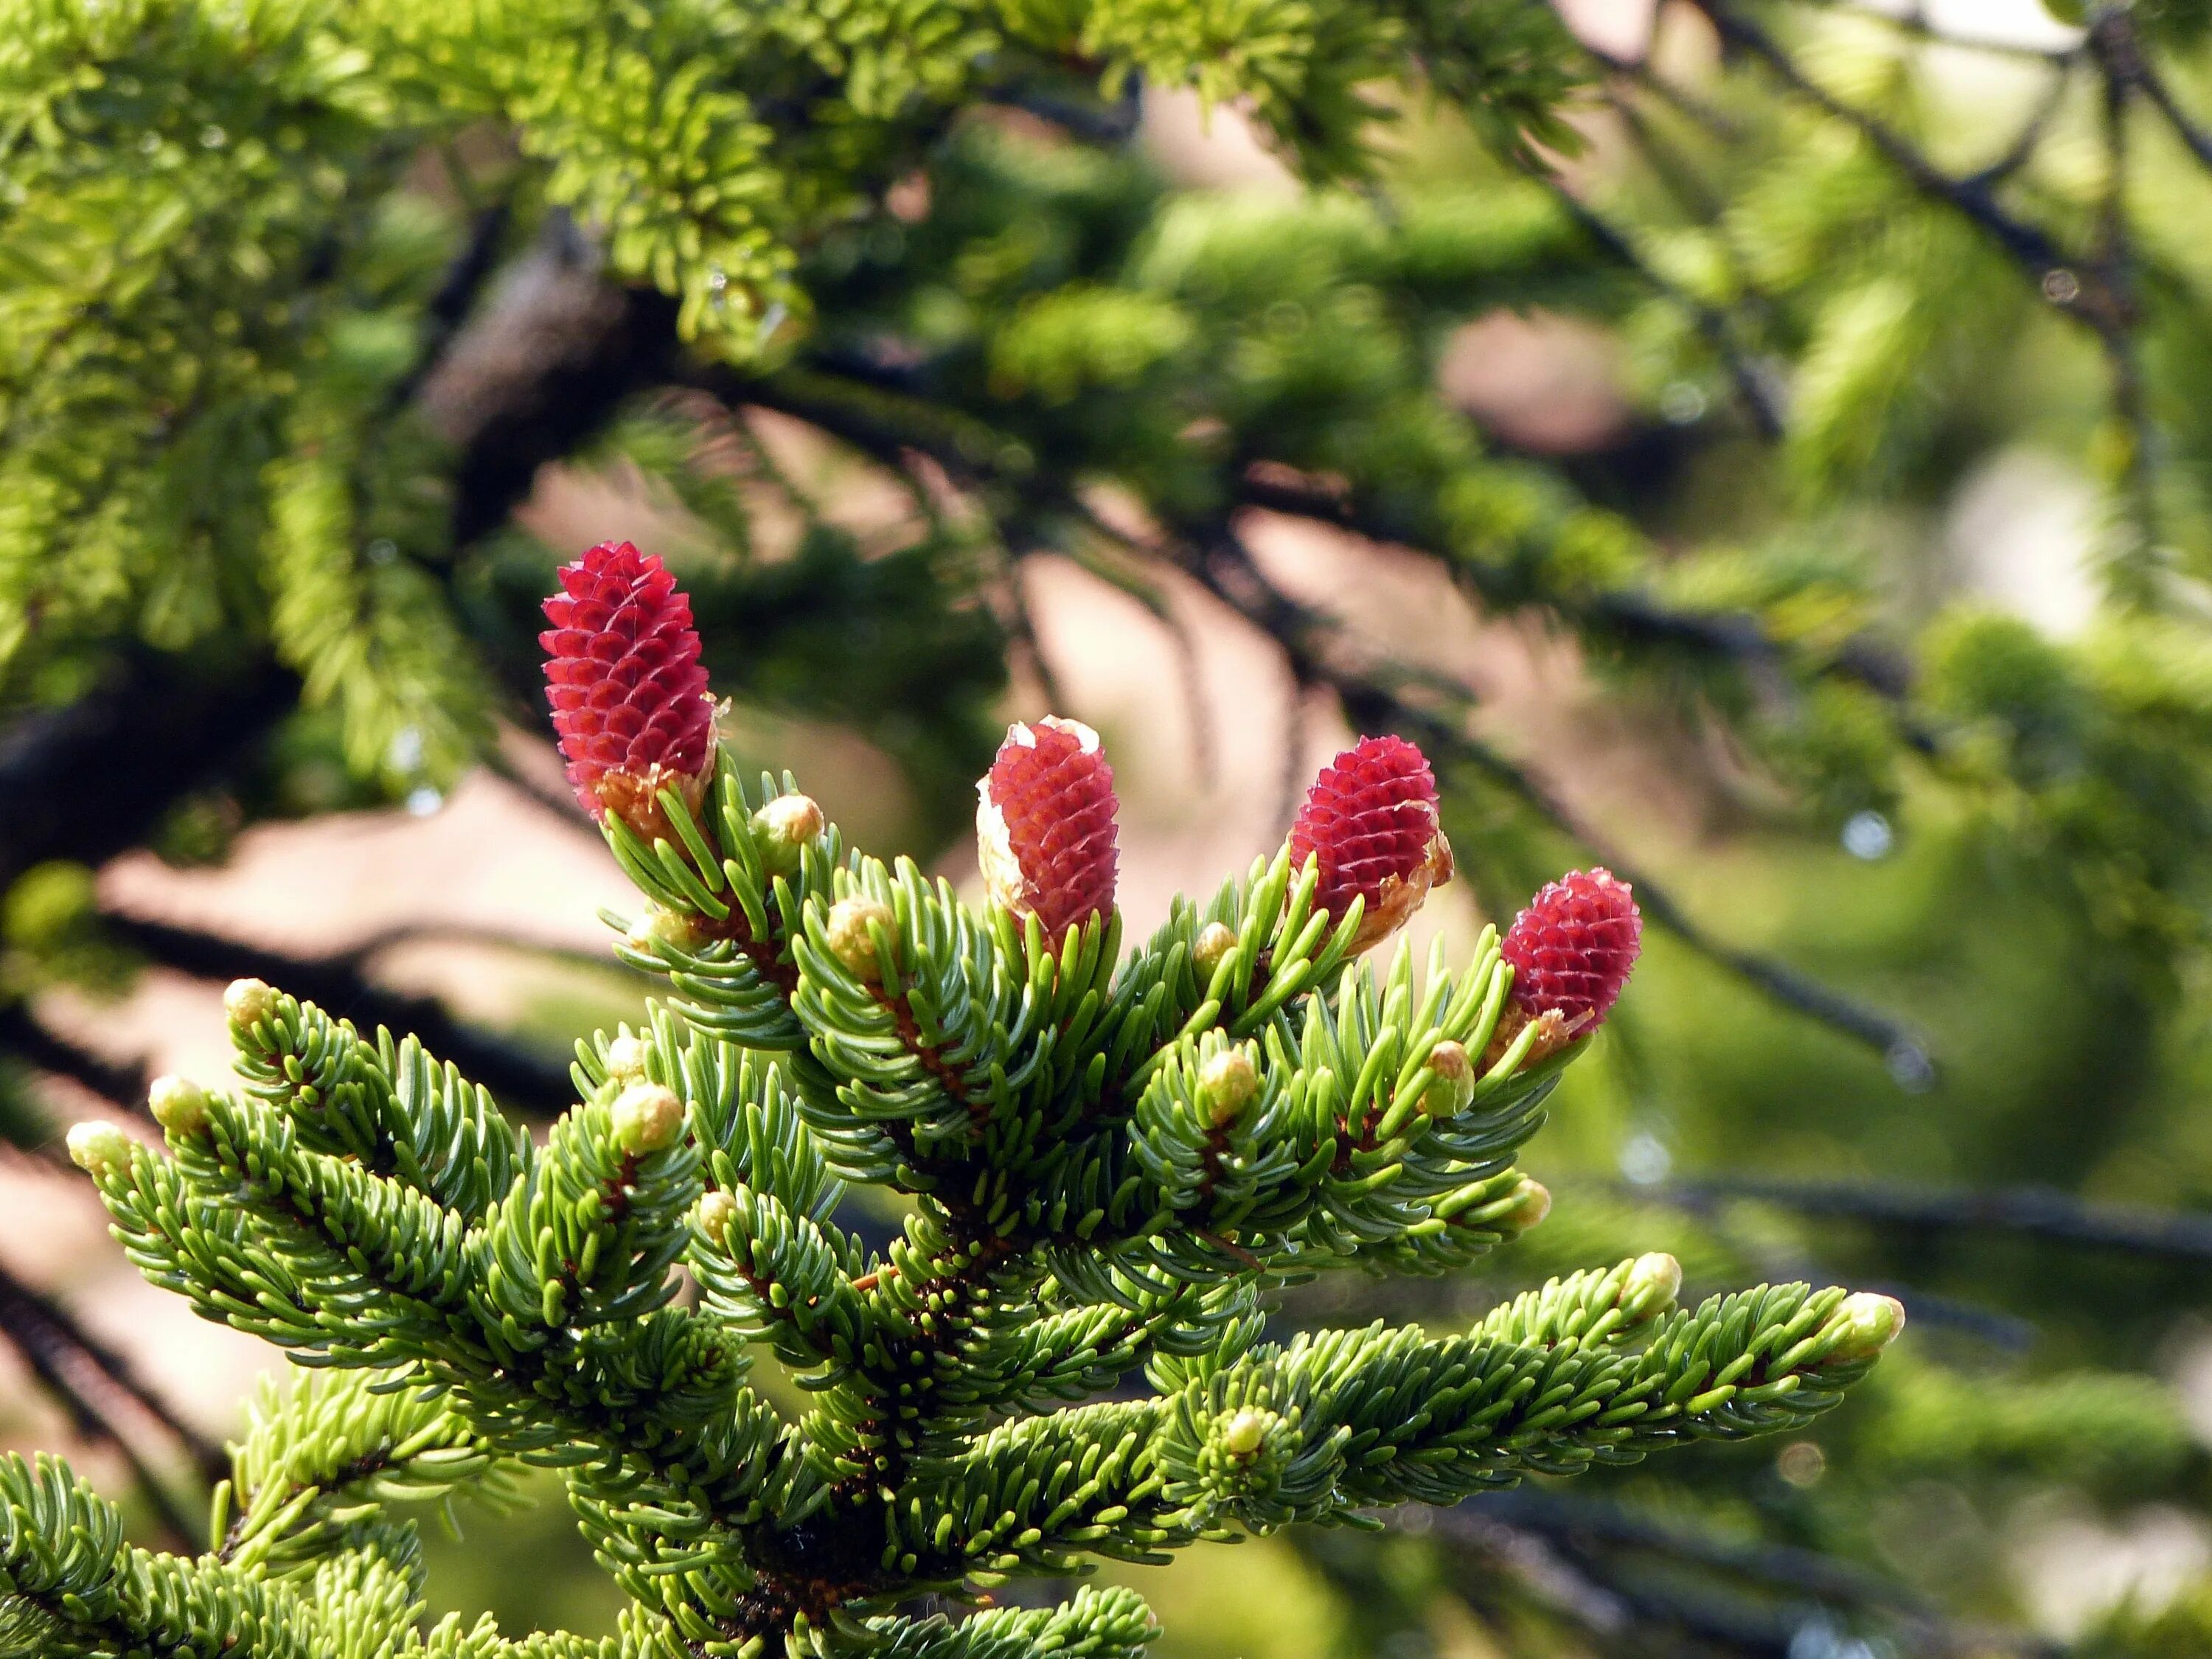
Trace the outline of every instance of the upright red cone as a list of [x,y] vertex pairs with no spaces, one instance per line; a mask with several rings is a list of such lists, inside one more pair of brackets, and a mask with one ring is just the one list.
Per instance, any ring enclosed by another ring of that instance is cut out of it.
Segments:
[[982,873],[990,900],[1020,917],[1035,915],[1048,937],[1057,939],[1069,927],[1113,910],[1117,872],[1117,810],[1112,773],[1095,731],[1074,720],[1049,716],[1031,725],[1012,724],[989,771],[978,782],[977,829]]
[[1523,1028],[1533,1022],[1540,1027],[1522,1064],[1534,1064],[1601,1025],[1617,1001],[1640,953],[1642,920],[1630,887],[1601,867],[1571,872],[1542,888],[1516,917],[1501,944],[1501,954],[1515,970],[1510,1006],[1500,1023],[1486,1060],[1494,1062]]
[[1358,896],[1365,902],[1352,949],[1363,951],[1397,931],[1419,907],[1432,886],[1449,882],[1454,869],[1449,845],[1441,829],[1437,785],[1431,767],[1418,746],[1395,736],[1367,737],[1325,767],[1310,789],[1291,830],[1289,847],[1294,867],[1301,868],[1310,855],[1319,862],[1316,907],[1340,921]]
[[1513,1003],[1531,1016],[1553,1012],[1581,1030],[1600,1026],[1618,1000],[1640,953],[1642,921],[1630,887],[1601,867],[1571,872],[1542,888],[1516,917],[1502,942],[1501,953],[1515,969]]
[[672,835],[655,796],[672,784],[696,811],[714,766],[714,708],[689,599],[660,561],[626,542],[598,544],[558,573],[562,592],[546,599],[544,608],[551,627],[541,634],[549,700],[568,775],[580,801],[598,818],[611,811],[647,840]]

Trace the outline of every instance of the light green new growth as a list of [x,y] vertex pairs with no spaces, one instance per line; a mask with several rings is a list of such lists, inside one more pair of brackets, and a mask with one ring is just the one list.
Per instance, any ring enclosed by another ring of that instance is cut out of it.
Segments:
[[[285,1346],[304,1369],[262,1398],[216,1504],[210,1553],[189,1560],[128,1547],[118,1512],[52,1462],[0,1463],[0,1653],[67,1659],[118,1655],[594,1656],[1135,1656],[1154,1627],[1131,1592],[1085,1590],[1060,1607],[920,1619],[895,1610],[925,1591],[969,1601],[1009,1575],[1061,1574],[1304,1522],[1364,1525],[1378,1506],[1456,1501],[1522,1478],[1802,1425],[1867,1371],[1900,1322],[1888,1298],[1788,1285],[1675,1307],[1680,1267],[1654,1254],[1556,1279],[1456,1334],[1376,1326],[1261,1340],[1269,1289],[1328,1271],[1449,1272],[1541,1219],[1542,1192],[1512,1167],[1573,1047],[1538,1066],[1506,1042],[1437,1110],[1434,1049],[1491,1048],[1512,974],[1486,933],[1464,973],[1347,961],[1358,908],[1334,925],[1313,907],[1316,872],[1279,854],[1123,957],[1118,918],[1097,918],[1054,941],[999,910],[979,915],[915,868],[852,854],[814,812],[756,809],[797,793],[789,778],[747,796],[726,757],[697,817],[663,793],[676,837],[648,846],[611,819],[610,842],[652,905],[621,948],[670,984],[647,1028],[579,1045],[579,1103],[538,1146],[453,1070],[252,981],[229,997],[242,1085],[171,1111],[165,1152],[100,1130],[73,1138],[133,1261],[204,1315]],[[598,1559],[632,1598],[617,1639],[504,1638],[487,1626],[421,1627],[422,1567],[404,1503],[493,1486],[520,1463],[557,1468]],[[839,1220],[848,1182],[908,1195],[903,1235],[872,1254]],[[813,1405],[788,1421],[745,1381],[756,1346],[793,1370]],[[867,951],[830,926],[833,907],[862,897]],[[773,825],[811,827],[795,858],[774,855]]]

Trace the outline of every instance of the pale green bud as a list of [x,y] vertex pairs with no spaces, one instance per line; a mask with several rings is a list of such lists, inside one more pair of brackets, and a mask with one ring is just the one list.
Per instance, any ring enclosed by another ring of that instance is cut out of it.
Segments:
[[1262,1448],[1275,1414],[1255,1408],[1247,1407],[1236,1413],[1223,1425],[1220,1434],[1222,1446],[1233,1458],[1249,1459],[1257,1455]]
[[224,992],[223,1003],[228,1018],[235,1027],[248,1030],[272,1017],[276,1005],[276,992],[264,981],[258,978],[243,978],[232,981]]
[[1861,1291],[1847,1296],[1832,1316],[1826,1328],[1836,1337],[1826,1358],[1828,1362],[1838,1363],[1868,1358],[1880,1353],[1904,1327],[1906,1317],[1904,1306],[1897,1298],[1879,1293]]
[[113,1124],[102,1120],[85,1120],[73,1125],[67,1133],[66,1146],[72,1161],[99,1181],[127,1170],[131,1153],[131,1139]]
[[154,1117],[169,1134],[183,1137],[197,1133],[205,1127],[208,1113],[208,1094],[196,1083],[179,1075],[166,1074],[155,1079],[149,1087],[149,1105]]
[[1242,1048],[1228,1048],[1212,1056],[1201,1066],[1199,1076],[1198,1100],[1216,1127],[1224,1127],[1237,1120],[1259,1091],[1259,1076],[1249,1054]]
[[752,815],[751,824],[770,875],[793,876],[799,867],[803,849],[823,833],[827,822],[819,804],[805,794],[788,794],[769,800]]
[[1213,921],[1200,929],[1193,943],[1192,957],[1201,986],[1209,981],[1219,965],[1235,949],[1238,942],[1237,933],[1224,923]]
[[626,1033],[614,1038],[607,1046],[605,1059],[607,1075],[611,1079],[628,1082],[642,1079],[647,1073],[647,1046],[636,1036]]
[[830,908],[823,926],[823,939],[831,954],[861,981],[873,983],[882,977],[872,930],[879,927],[896,946],[897,927],[896,914],[889,904],[870,896],[858,896],[840,901]]
[[698,1227],[709,1239],[719,1244],[724,1242],[729,1227],[737,1212],[736,1202],[727,1192],[718,1189],[707,1193],[699,1202],[696,1212]]
[[1421,1110],[1432,1118],[1455,1116],[1472,1103],[1477,1075],[1474,1062],[1463,1045],[1455,1041],[1447,1040],[1437,1042],[1431,1050],[1427,1063],[1435,1080],[1421,1097]]
[[684,1127],[684,1113],[682,1103],[672,1091],[659,1084],[635,1083],[617,1098],[612,1109],[612,1129],[617,1140],[628,1152],[641,1154],[660,1151],[674,1145]]
[[1680,1290],[1682,1273],[1680,1263],[1670,1253],[1655,1252],[1638,1257],[1631,1265],[1621,1288],[1618,1304],[1624,1316],[1638,1322],[1662,1315],[1673,1307]]

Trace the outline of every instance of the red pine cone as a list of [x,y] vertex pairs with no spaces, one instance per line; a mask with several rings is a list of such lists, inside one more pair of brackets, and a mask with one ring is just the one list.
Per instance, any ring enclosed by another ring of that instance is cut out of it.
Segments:
[[1117,869],[1117,809],[1111,771],[1095,731],[1076,721],[1049,716],[1032,725],[1013,724],[988,773],[978,783],[977,824],[982,872],[990,900],[1019,916],[1035,915],[1048,936],[1056,939],[1070,927],[1113,910]]
[[1528,1016],[1558,1013],[1574,1032],[1592,1030],[1602,1023],[1619,997],[1639,955],[1642,921],[1630,887],[1602,868],[1571,872],[1542,888],[1519,914],[1502,942],[1502,954],[1516,970],[1511,998],[1516,1006]]
[[580,802],[599,818],[611,809],[647,837],[669,834],[654,796],[672,783],[696,807],[714,765],[714,710],[688,598],[660,561],[626,543],[598,544],[558,573],[563,592],[544,601],[550,628],[542,633],[548,697],[569,779]]
[[1441,830],[1437,786],[1431,767],[1418,746],[1395,736],[1366,737],[1322,770],[1293,823],[1289,844],[1294,867],[1302,868],[1309,855],[1318,858],[1319,879],[1315,904],[1334,919],[1341,920],[1356,896],[1366,901],[1353,950],[1365,950],[1397,930],[1421,905],[1431,886],[1449,882],[1453,872],[1451,849]]

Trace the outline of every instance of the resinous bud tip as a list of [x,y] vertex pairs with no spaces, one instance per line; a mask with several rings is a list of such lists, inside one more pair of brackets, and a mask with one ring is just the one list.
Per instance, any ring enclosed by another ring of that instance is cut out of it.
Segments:
[[1620,1291],[1619,1304],[1624,1315],[1633,1321],[1648,1320],[1673,1308],[1681,1287],[1682,1273],[1678,1259],[1665,1252],[1652,1252],[1638,1257],[1632,1263]]
[[65,1141],[70,1157],[76,1165],[99,1180],[119,1172],[128,1166],[131,1144],[129,1137],[112,1123],[100,1120],[86,1120],[71,1126]]
[[1850,1295],[1838,1306],[1826,1328],[1836,1335],[1827,1356],[1829,1361],[1838,1363],[1871,1358],[1882,1351],[1903,1328],[1906,1320],[1905,1309],[1897,1298],[1879,1293],[1861,1291]]
[[664,1150],[673,1145],[683,1129],[684,1116],[682,1103],[672,1090],[657,1084],[640,1083],[630,1085],[617,1098],[612,1109],[612,1128],[617,1140],[628,1152],[641,1154]]
[[271,987],[259,978],[242,978],[230,982],[224,994],[223,1003],[227,1015],[234,1026],[249,1029],[270,1018],[275,1010],[276,994]]
[[828,821],[819,804],[808,795],[795,793],[780,796],[767,802],[753,814],[751,823],[769,871],[773,875],[792,876],[799,870],[804,848],[823,833]]
[[1455,1116],[1472,1103],[1475,1086],[1476,1066],[1464,1046],[1456,1041],[1446,1040],[1437,1042],[1431,1051],[1427,1062],[1435,1081],[1421,1097],[1421,1109],[1432,1118]]
[[1224,923],[1213,921],[1200,929],[1193,943],[1192,956],[1201,985],[1209,981],[1219,965],[1237,946],[1237,933]]
[[192,1080],[173,1073],[157,1077],[149,1086],[149,1106],[154,1117],[169,1134],[188,1137],[204,1128],[207,1121],[208,1097],[204,1090]]
[[1229,1048],[1217,1054],[1202,1064],[1199,1076],[1199,1099],[1216,1127],[1225,1127],[1238,1117],[1259,1091],[1259,1076],[1249,1053],[1241,1048]]
[[872,933],[878,927],[895,945],[898,929],[896,914],[890,905],[871,896],[859,896],[841,900],[830,908],[823,925],[823,939],[831,954],[863,982],[877,982],[883,977]]

